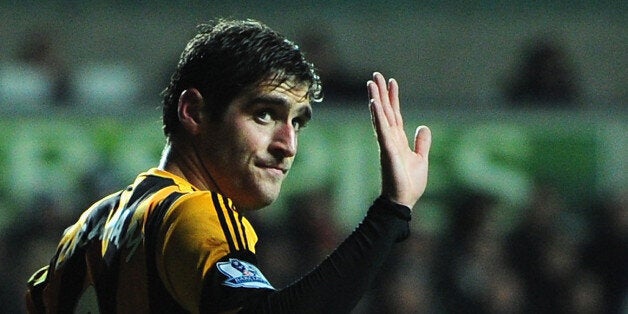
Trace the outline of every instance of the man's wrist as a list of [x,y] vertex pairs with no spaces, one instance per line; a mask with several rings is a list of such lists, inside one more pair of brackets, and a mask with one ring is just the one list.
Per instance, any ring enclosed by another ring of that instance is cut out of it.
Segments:
[[405,205],[392,201],[388,197],[384,196],[379,196],[374,202],[374,207],[383,210],[392,214],[406,221],[411,221],[411,208]]

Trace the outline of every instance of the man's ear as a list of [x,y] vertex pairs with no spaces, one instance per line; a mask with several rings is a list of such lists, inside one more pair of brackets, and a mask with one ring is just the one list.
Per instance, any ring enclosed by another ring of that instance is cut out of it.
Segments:
[[198,90],[194,88],[190,88],[183,91],[179,97],[178,106],[178,117],[181,124],[190,134],[195,135],[200,132],[201,118],[202,114],[201,114],[204,101],[202,96]]

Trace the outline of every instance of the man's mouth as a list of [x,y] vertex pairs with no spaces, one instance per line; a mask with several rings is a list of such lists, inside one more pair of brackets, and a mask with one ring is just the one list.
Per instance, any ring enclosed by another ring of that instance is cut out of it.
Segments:
[[260,167],[274,172],[279,173],[286,175],[289,170],[289,168],[284,166],[278,165],[266,164],[262,164],[258,166]]

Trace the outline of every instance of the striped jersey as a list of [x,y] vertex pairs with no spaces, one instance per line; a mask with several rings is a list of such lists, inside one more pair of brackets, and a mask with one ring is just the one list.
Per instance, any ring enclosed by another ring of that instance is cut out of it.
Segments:
[[[229,308],[230,299],[236,304],[238,299],[253,291],[273,291],[272,287],[256,266],[255,255],[256,233],[248,220],[237,212],[231,200],[215,192],[199,190],[184,179],[159,169],[153,168],[139,175],[132,185],[97,202],[84,212],[75,224],[65,230],[56,252],[49,265],[34,274],[30,280],[27,301],[30,311],[73,312],[86,289],[94,289],[100,311],[104,313],[181,312],[198,312],[200,308]],[[242,296],[229,291],[246,291]]]

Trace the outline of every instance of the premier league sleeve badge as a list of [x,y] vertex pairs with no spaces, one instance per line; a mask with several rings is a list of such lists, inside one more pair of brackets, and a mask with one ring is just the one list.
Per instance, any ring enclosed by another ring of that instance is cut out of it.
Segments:
[[224,262],[219,262],[215,265],[219,271],[227,277],[223,284],[230,287],[239,288],[259,288],[274,289],[258,268],[253,264],[234,258],[229,258],[229,260]]

